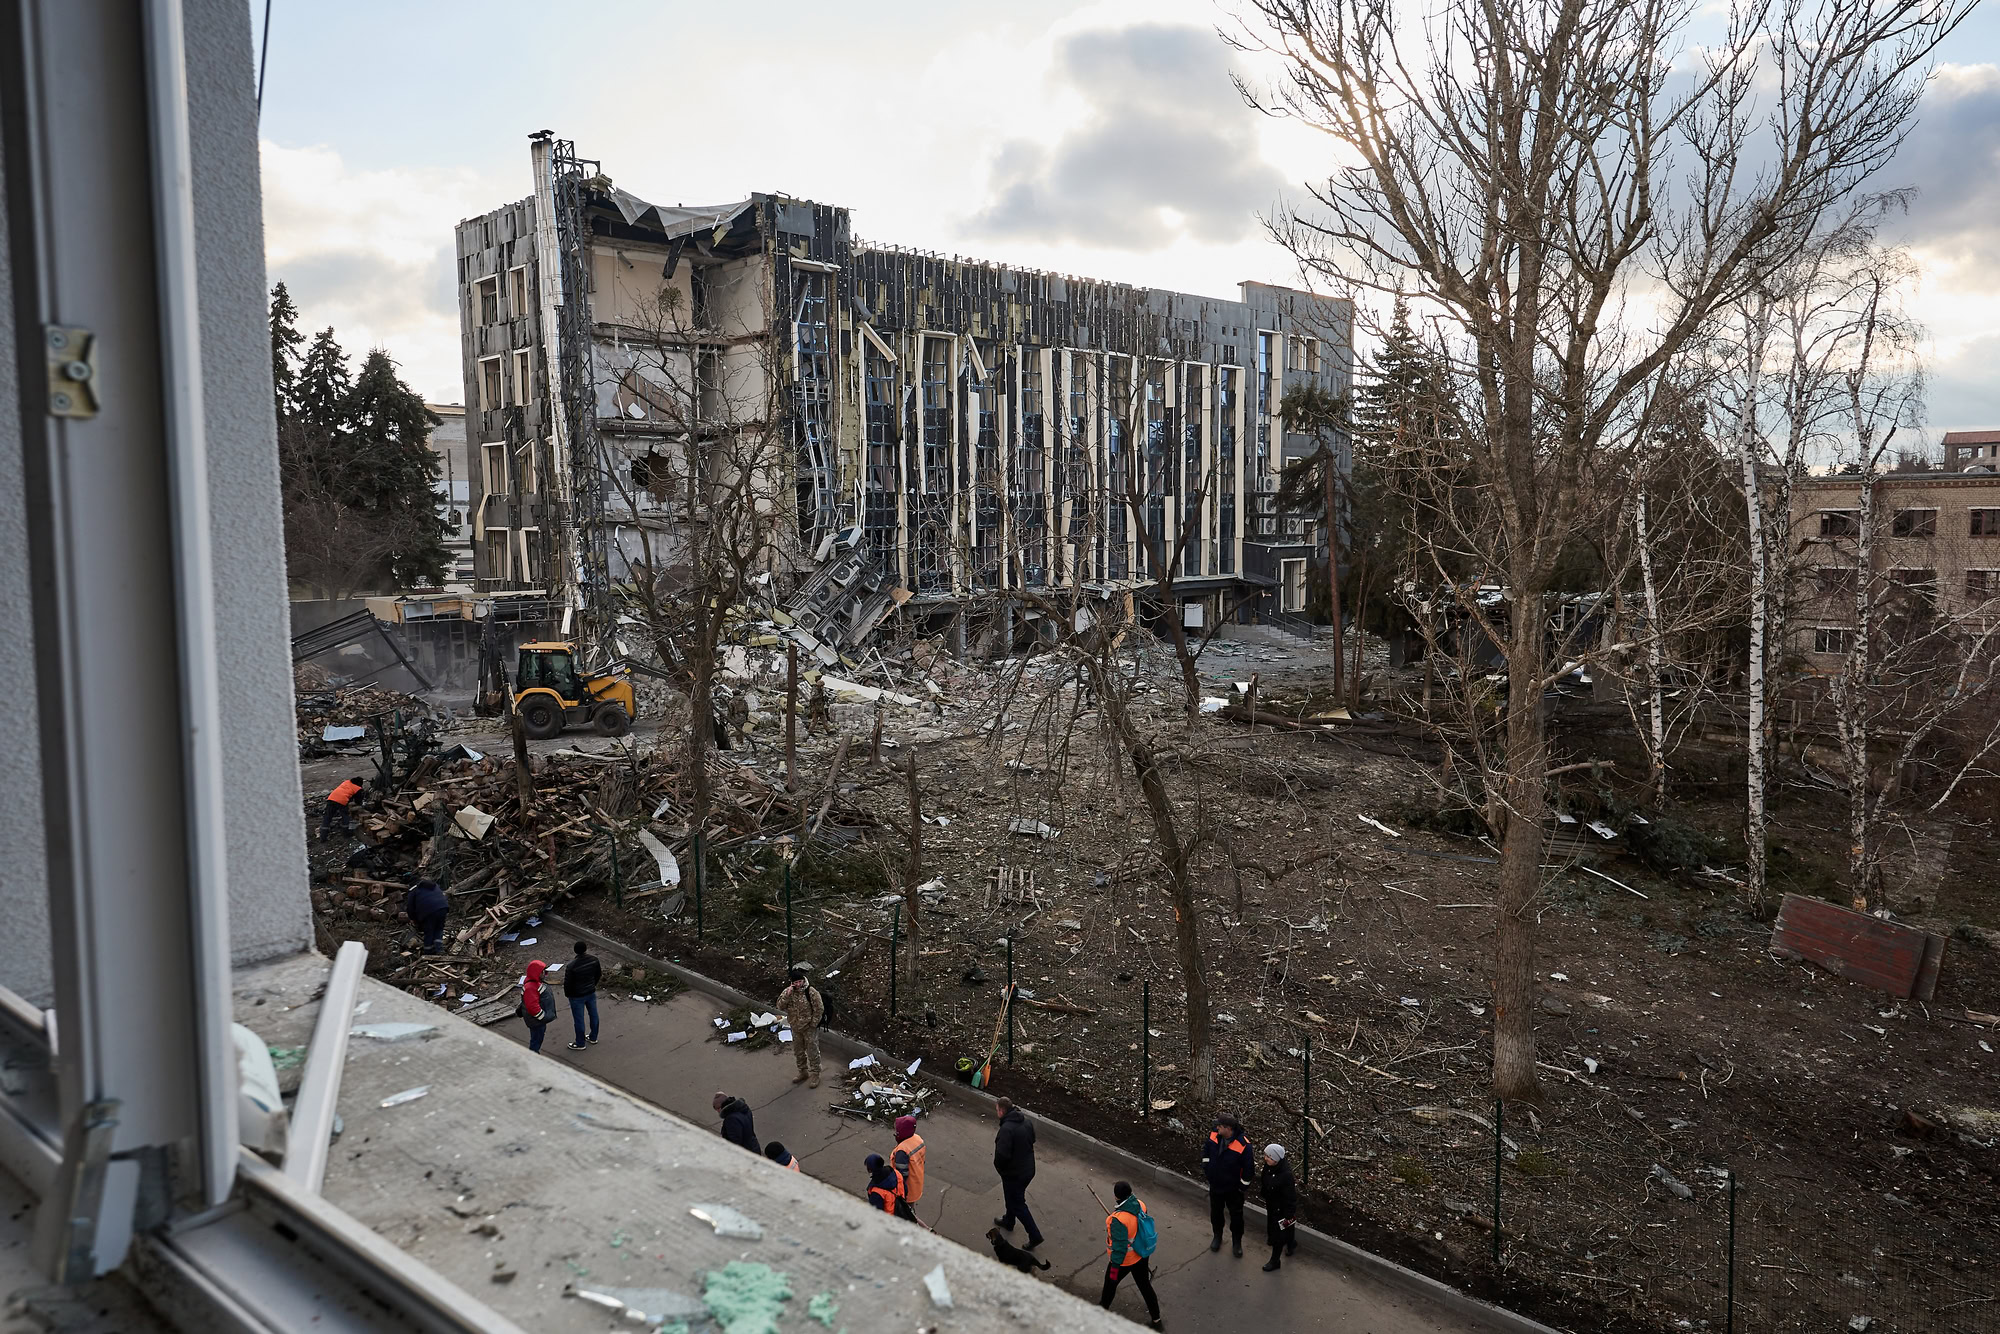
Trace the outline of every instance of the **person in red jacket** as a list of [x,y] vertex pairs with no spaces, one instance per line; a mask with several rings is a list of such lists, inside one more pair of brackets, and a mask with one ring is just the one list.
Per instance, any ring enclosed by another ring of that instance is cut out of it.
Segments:
[[333,823],[337,817],[343,834],[351,834],[350,804],[363,790],[363,779],[357,775],[344,781],[329,793],[323,811],[318,833],[318,841],[324,842]]

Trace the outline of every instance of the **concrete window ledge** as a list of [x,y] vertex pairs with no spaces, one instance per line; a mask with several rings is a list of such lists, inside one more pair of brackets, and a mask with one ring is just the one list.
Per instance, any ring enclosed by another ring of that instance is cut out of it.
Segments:
[[[329,1202],[517,1325],[547,1334],[614,1328],[613,1312],[570,1295],[575,1289],[661,1289],[698,1299],[707,1275],[735,1261],[768,1265],[790,1286],[783,1326],[803,1329],[811,1299],[823,1293],[840,1306],[832,1328],[920,1329],[942,1324],[968,1334],[1041,1328],[1084,1332],[1130,1330],[1130,1323],[918,1228],[869,1210],[855,1197],[745,1153],[695,1126],[384,984],[364,978],[358,999],[369,1007],[355,1025],[412,1022],[436,1025],[436,1033],[392,1042],[352,1037],[338,1107],[345,1125],[330,1154],[323,1194]],[[237,974],[236,1017],[276,1049],[306,1046],[329,962],[311,954]],[[725,1238],[688,1210],[705,1202],[729,1206],[762,1226],[761,1240]],[[942,1264],[953,1304],[949,1314],[934,1306],[924,1275]],[[418,1086],[430,1086],[421,1098],[384,1109],[383,1100]],[[564,1041],[560,1020],[548,1040]]]

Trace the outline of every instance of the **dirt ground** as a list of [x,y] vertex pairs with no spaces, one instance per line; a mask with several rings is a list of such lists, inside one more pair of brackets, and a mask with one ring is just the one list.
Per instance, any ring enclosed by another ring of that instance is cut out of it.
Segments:
[[[1488,952],[1495,867],[1487,845],[1413,824],[1433,757],[1421,741],[1384,730],[1290,734],[1212,718],[1181,722],[1165,675],[1144,711],[1169,752],[1181,815],[1214,831],[1202,858],[1204,954],[1216,1013],[1217,1099],[1211,1108],[1191,1085],[1173,920],[1136,793],[1108,765],[1092,721],[1057,728],[1053,677],[975,688],[969,672],[922,725],[890,712],[884,766],[870,767],[853,721],[844,801],[879,822],[865,837],[825,834],[796,868],[792,950],[823,972],[861,941],[864,950],[825,982],[834,1024],[943,1069],[989,1050],[1007,970],[1006,934],[1021,991],[1011,1052],[1002,1041],[994,1086],[1041,1111],[1190,1171],[1215,1107],[1238,1114],[1257,1143],[1275,1139],[1309,1154],[1309,1219],[1348,1239],[1572,1329],[1651,1330],[1724,1327],[1733,1205],[1737,1329],[1983,1330],[2000,1327],[1993,1254],[2000,1239],[2000,1034],[1962,1016],[2000,1010],[2000,957],[1976,931],[1952,937],[1935,1000],[1903,1003],[1768,953],[1769,923],[1744,912],[1727,880],[1652,870],[1628,855],[1591,863],[1620,884],[1552,866],[1539,911],[1541,1105],[1506,1106],[1496,1169]],[[780,870],[768,851],[722,859],[703,896],[703,929],[591,890],[559,907],[586,924],[749,989],[776,992],[787,953]],[[1999,847],[1974,795],[1961,804],[1945,854],[1926,859],[1909,901],[1928,928],[2000,927]],[[1839,796],[1800,782],[1782,787],[1774,837],[1778,887],[1824,893],[1844,851]],[[904,755],[917,754],[926,896],[919,984],[898,983],[890,1016],[890,906],[906,857]],[[1204,659],[1205,685],[1219,696],[1257,670],[1275,695],[1308,691],[1324,677],[1324,655],[1251,643]],[[1689,765],[1689,802],[1661,815],[1716,836],[1725,867],[1736,813],[1727,784]],[[824,730],[802,745],[802,783],[823,788],[836,737]],[[997,864],[1034,873],[1033,897],[1002,903],[989,882]],[[358,924],[393,977],[402,930],[387,920]],[[1141,1117],[1142,1005],[1150,990],[1150,1114]],[[769,741],[723,760],[781,766]],[[315,848],[316,874],[339,865],[338,848]],[[1493,1264],[1496,1170],[1503,1268]],[[1008,832],[1021,819],[1050,827],[1049,838]]]

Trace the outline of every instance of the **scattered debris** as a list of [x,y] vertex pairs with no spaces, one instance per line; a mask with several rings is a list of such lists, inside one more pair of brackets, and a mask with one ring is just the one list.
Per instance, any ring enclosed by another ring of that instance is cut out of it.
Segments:
[[414,1101],[427,1095],[431,1090],[431,1086],[425,1085],[408,1089],[383,1099],[378,1105],[382,1108],[390,1108]]
[[953,1304],[943,1265],[941,1263],[924,1275],[924,1281],[934,1305],[943,1309],[950,1309]]
[[763,1232],[762,1226],[732,1206],[720,1204],[700,1203],[690,1206],[689,1212],[692,1216],[710,1224],[716,1236],[754,1240],[762,1240]]

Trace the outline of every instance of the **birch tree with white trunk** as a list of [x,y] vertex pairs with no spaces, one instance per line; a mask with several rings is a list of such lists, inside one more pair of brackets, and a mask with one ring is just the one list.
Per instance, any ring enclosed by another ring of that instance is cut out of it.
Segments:
[[1602,478],[1621,473],[1659,379],[1720,312],[1756,289],[1803,248],[1825,217],[1891,158],[1912,121],[1930,51],[1968,12],[1963,0],[1873,0],[1863,3],[1743,0],[1720,18],[1713,39],[1694,45],[1695,0],[1445,0],[1417,17],[1382,0],[1247,0],[1234,41],[1278,72],[1250,101],[1328,136],[1341,163],[1272,226],[1314,281],[1356,294],[1405,292],[1454,322],[1480,413],[1465,446],[1488,508],[1467,542],[1481,546],[1514,611],[1488,627],[1505,653],[1508,682],[1501,763],[1504,822],[1493,957],[1495,1004],[1494,1087],[1499,1096],[1539,1099],[1534,1033],[1535,926],[1548,772],[1543,690],[1551,682],[1542,604],[1581,515],[1604,504]]

